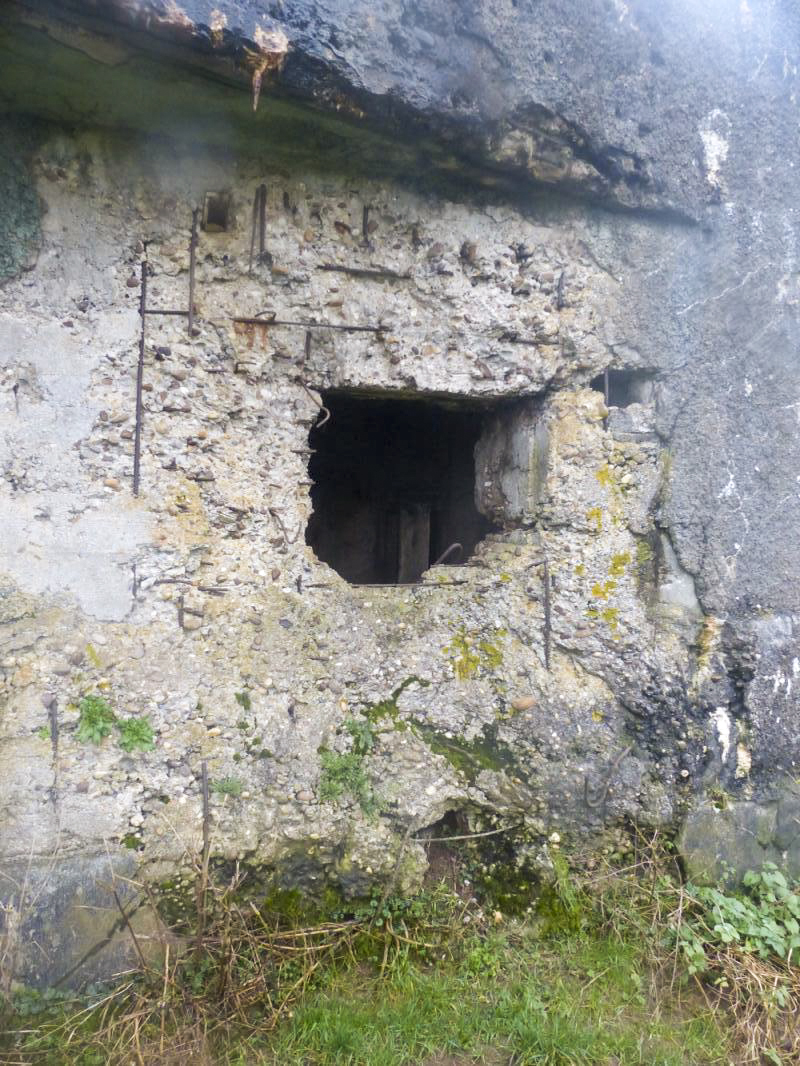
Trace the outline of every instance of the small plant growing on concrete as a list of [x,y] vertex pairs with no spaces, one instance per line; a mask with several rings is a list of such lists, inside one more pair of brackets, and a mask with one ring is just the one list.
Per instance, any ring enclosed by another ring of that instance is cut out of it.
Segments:
[[87,695],[79,701],[79,716],[76,734],[77,739],[84,743],[89,742],[98,745],[109,735],[115,722],[116,717],[111,707],[102,697],[95,695]]
[[319,785],[319,801],[338,803],[345,795],[349,795],[356,800],[364,813],[370,817],[378,811],[378,804],[363,765],[365,756],[373,749],[375,737],[372,725],[368,720],[348,719],[344,724],[344,728],[353,739],[352,751],[340,754],[323,747],[319,752],[322,770]]
[[243,789],[243,784],[241,780],[232,776],[227,776],[212,782],[211,787],[212,792],[216,794],[237,797],[241,796]]
[[125,751],[129,753],[136,750],[145,751],[153,750],[155,746],[153,729],[148,718],[144,717],[131,717],[117,722],[117,727],[119,731],[119,746]]

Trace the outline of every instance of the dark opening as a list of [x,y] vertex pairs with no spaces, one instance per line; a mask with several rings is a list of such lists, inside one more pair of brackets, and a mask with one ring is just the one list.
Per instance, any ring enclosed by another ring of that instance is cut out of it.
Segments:
[[208,192],[205,196],[203,208],[202,227],[206,232],[222,232],[229,230],[231,215],[231,197],[229,193]]
[[306,530],[306,541],[320,558],[351,583],[407,583],[415,581],[456,542],[463,547],[446,558],[448,565],[466,561],[478,542],[493,528],[474,503],[475,474],[474,449],[483,428],[484,410],[431,402],[366,397],[351,393],[327,392],[321,397],[331,416],[329,421],[310,432],[313,514]]
[[[608,378],[608,406],[622,408],[634,403],[648,403],[653,399],[654,379],[653,375],[650,371],[642,370],[611,370],[607,370]],[[605,394],[605,374],[600,374],[591,381],[591,387]]]

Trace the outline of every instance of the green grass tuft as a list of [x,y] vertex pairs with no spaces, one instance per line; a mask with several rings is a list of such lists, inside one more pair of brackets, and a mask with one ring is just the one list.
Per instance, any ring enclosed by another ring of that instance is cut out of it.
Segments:
[[232,776],[227,776],[211,782],[210,792],[221,795],[228,795],[236,798],[242,795],[244,787],[241,780]]

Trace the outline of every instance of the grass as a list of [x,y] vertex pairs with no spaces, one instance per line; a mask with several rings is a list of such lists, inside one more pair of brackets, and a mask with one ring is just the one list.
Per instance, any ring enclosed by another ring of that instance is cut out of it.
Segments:
[[319,749],[321,771],[318,789],[320,802],[340,803],[347,795],[355,800],[367,816],[372,817],[378,812],[379,804],[364,766],[365,759],[374,746],[375,737],[373,724],[366,718],[344,721],[344,730],[351,738],[351,750],[342,753],[333,751],[325,747]]
[[519,928],[477,942],[457,963],[432,968],[404,961],[395,964],[378,986],[374,974],[345,971],[309,994],[276,1034],[270,1048],[240,1050],[238,1060],[285,1066],[356,1066],[406,1066],[441,1053],[465,1055],[482,1062],[490,1049],[503,1057],[497,1061],[518,1066],[557,1064],[644,1063],[665,1066],[728,1062],[726,1037],[703,1003],[688,1017],[671,1017],[653,1010],[646,993],[646,962],[640,949],[614,941],[569,937],[545,940]]
[[[789,959],[755,953],[717,927],[720,912],[729,920],[740,909],[713,896],[713,904],[674,876],[668,855],[646,847],[628,868],[577,875],[557,855],[553,882],[530,913],[515,920],[497,912],[490,900],[475,900],[455,857],[446,878],[411,900],[384,894],[358,905],[343,903],[321,915],[282,906],[280,893],[265,901],[238,869],[212,878],[201,917],[192,911],[192,892],[160,962],[146,962],[115,989],[93,989],[80,1003],[18,994],[15,1013],[0,1019],[0,1062],[79,1066],[111,1063],[164,1066],[190,1061],[205,1066],[602,1066],[725,1066],[799,1062],[792,1044],[800,977]],[[769,905],[756,928],[775,933],[763,916],[782,920],[791,937],[792,888],[768,869],[750,884],[751,899]],[[704,946],[705,972],[698,972],[697,942]]]
[[210,792],[221,795],[228,795],[237,798],[242,794],[244,787],[243,782],[238,778],[231,776],[227,776],[211,782]]

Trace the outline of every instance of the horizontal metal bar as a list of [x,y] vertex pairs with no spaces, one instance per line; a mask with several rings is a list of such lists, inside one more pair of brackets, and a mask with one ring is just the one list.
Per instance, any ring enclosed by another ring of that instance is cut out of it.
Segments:
[[366,332],[379,333],[386,332],[387,327],[379,326],[350,325],[326,322],[315,322],[288,320],[267,319],[258,317],[235,317],[231,320],[235,323],[250,325],[292,327],[297,327],[305,329],[329,329],[353,332]]

